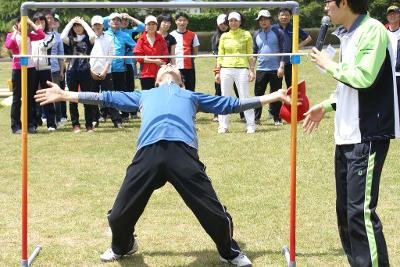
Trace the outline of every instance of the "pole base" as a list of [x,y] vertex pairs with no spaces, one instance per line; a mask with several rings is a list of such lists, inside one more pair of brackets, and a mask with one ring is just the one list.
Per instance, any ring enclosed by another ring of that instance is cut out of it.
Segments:
[[295,261],[291,261],[290,258],[290,251],[288,247],[289,246],[284,246],[282,249],[282,254],[284,257],[288,265],[288,267],[296,267],[296,263]]
[[37,245],[28,260],[21,260],[21,267],[29,267],[32,263],[37,255],[38,255],[42,248],[40,245]]

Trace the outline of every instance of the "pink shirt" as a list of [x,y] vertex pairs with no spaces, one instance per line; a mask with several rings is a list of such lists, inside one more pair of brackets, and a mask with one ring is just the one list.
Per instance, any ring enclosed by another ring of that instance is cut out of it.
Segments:
[[[17,33],[14,40],[10,38],[13,36],[13,32],[11,32],[7,34],[7,35],[5,43],[5,47],[11,51],[12,55],[19,55],[20,53],[20,49],[22,41],[21,33]],[[43,39],[45,36],[45,34],[42,29],[38,29],[37,31],[33,32],[27,33],[27,54],[31,55],[32,51],[31,46],[31,41],[35,41]],[[12,65],[12,69],[21,69],[20,60],[20,58],[13,58]],[[35,67],[31,58],[28,58],[28,68]]]

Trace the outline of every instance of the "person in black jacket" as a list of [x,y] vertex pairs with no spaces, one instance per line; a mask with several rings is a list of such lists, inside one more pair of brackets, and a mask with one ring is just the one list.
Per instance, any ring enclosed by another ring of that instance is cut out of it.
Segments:
[[[75,17],[67,24],[60,36],[65,46],[65,54],[74,55],[90,55],[96,36],[96,35],[89,25],[80,17]],[[91,79],[89,59],[85,58],[72,58],[69,63],[67,70],[67,84],[69,91],[73,91],[77,92],[79,87],[81,91],[91,91]],[[69,105],[72,125],[74,133],[80,133],[80,128],[78,107],[76,103],[70,103]],[[84,105],[85,110],[86,132],[93,132],[94,111],[92,106]]]

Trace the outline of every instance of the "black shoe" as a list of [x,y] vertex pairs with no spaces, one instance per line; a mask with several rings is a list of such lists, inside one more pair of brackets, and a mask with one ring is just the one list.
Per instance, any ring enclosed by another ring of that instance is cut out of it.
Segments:
[[28,133],[32,134],[36,134],[37,132],[37,128],[33,126],[28,128]]
[[12,134],[21,134],[22,132],[22,130],[20,129],[14,129],[16,130],[12,130]]
[[123,128],[122,123],[118,122],[119,123],[114,123],[114,127],[120,129],[122,129]]

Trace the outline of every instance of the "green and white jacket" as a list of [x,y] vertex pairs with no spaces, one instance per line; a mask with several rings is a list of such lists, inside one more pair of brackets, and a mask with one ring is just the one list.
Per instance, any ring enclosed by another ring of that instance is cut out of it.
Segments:
[[322,102],[326,112],[335,108],[335,140],[337,145],[352,144],[375,140],[391,139],[400,137],[399,106],[399,94],[396,84],[395,69],[396,49],[397,43],[392,40],[384,26],[378,21],[372,18],[368,15],[360,15],[348,31],[343,27],[338,28],[334,33],[341,41],[340,56],[340,62],[332,64],[327,67],[327,72],[338,81],[336,90],[329,100]]

